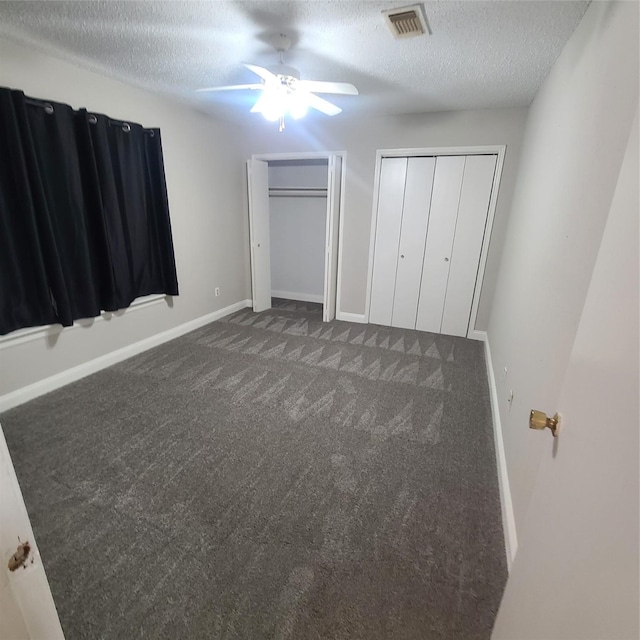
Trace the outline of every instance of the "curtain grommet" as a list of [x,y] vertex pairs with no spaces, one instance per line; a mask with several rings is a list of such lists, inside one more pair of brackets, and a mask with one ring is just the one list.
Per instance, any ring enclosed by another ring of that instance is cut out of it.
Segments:
[[131,130],[131,128],[129,124],[125,122],[123,122],[122,125],[122,129],[125,133],[129,133]]
[[50,103],[45,103],[44,106],[44,111],[49,115],[53,114],[54,112],[54,108],[52,104]]
[[93,125],[97,124],[98,120],[96,115],[92,114],[90,114],[88,118],[88,122]]

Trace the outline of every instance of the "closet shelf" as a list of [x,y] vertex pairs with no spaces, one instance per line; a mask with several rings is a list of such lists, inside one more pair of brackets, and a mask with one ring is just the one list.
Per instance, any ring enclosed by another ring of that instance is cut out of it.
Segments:
[[269,187],[269,197],[322,197],[326,198],[328,190],[327,188],[299,188],[273,187]]

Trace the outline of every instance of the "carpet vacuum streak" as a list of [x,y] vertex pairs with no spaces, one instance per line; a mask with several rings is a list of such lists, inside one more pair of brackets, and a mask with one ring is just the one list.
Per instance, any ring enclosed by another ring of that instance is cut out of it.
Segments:
[[443,640],[488,639],[507,577],[487,380],[481,342],[421,332],[341,322],[322,323],[320,305],[274,300],[275,307],[262,313],[239,312],[5,413],[2,422],[66,637],[124,639],[137,638]]

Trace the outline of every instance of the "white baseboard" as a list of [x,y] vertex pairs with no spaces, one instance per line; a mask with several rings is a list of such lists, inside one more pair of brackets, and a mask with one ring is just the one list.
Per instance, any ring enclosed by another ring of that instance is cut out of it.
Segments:
[[311,294],[290,292],[280,291],[271,291],[272,298],[273,297],[291,300],[307,302],[323,303],[324,299],[323,295],[319,295]]
[[475,332],[485,336],[477,339],[484,339],[486,364],[489,383],[492,413],[497,466],[501,504],[502,517],[506,552],[507,567],[510,572],[516,553],[518,544],[516,527],[505,455],[498,401],[498,395],[489,341],[486,332]]
[[467,337],[474,340],[486,342],[487,336],[487,335],[486,331],[484,331],[473,329],[475,330],[470,331]]
[[345,312],[337,311],[336,314],[336,319],[342,321],[357,323],[361,323],[365,324],[368,323],[368,317],[364,314],[357,314]]
[[170,340],[174,339],[239,310],[252,306],[252,300],[245,299],[224,308],[155,335],[89,361],[4,395],[0,396],[0,413],[103,369]]

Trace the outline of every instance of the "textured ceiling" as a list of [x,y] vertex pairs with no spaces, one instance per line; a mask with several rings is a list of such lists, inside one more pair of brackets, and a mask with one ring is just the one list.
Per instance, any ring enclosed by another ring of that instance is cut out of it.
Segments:
[[277,63],[277,55],[268,43],[269,35],[286,32],[295,44],[285,56],[285,62],[300,69],[302,78],[351,82],[359,88],[361,96],[327,97],[344,109],[344,115],[416,113],[431,111],[521,106],[529,105],[541,83],[586,10],[588,2],[568,1],[444,1],[423,3],[433,35],[395,41],[384,22],[381,10],[412,4],[410,0],[390,2],[344,0],[250,1],[215,0],[206,2],[109,1],[93,2],[0,2],[0,34],[129,83],[179,97],[208,112],[237,121],[260,116],[246,113],[256,98],[255,92],[244,91],[209,94],[194,94],[197,87],[252,82],[257,78],[239,63],[244,62],[266,65]]

